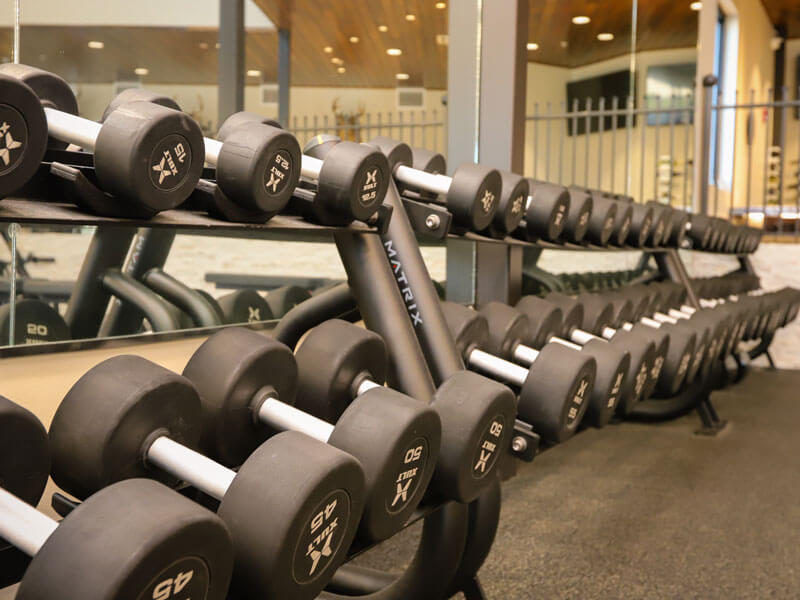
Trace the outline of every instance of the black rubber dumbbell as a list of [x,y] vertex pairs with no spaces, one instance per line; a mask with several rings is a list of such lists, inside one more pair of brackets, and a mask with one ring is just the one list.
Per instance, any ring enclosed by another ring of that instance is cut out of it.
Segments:
[[[300,189],[290,201],[290,206],[294,206],[307,218],[324,225],[344,226],[355,220],[366,221],[373,216],[381,205],[388,185],[389,167],[383,155],[366,145],[342,140],[334,136],[322,134],[312,138],[303,150],[300,160],[300,174],[305,184],[315,183],[315,192],[307,198]],[[232,115],[218,132],[218,139],[223,140],[242,127],[258,123],[278,127],[278,123],[271,119],[245,111]]]
[[568,188],[568,192],[570,196],[570,208],[566,218],[563,236],[564,241],[575,243],[581,243],[588,232],[593,210],[593,200],[591,195],[584,191],[576,188]]
[[[611,345],[604,340],[590,340],[583,346],[553,336],[548,340],[548,344],[559,344],[593,358],[596,364],[596,377],[587,401],[587,408],[582,422],[595,427],[602,427],[606,425],[615,412],[624,387],[626,375],[630,367],[631,357],[629,352]],[[497,302],[490,302],[480,307],[480,313],[487,321],[489,332],[489,344],[486,349],[491,353],[526,367],[532,367],[546,346],[533,347],[532,343],[534,339],[525,314],[505,304]]]
[[627,245],[638,248],[646,246],[652,232],[655,217],[652,208],[641,203],[635,202],[631,196],[621,195],[613,195],[614,198],[620,201],[625,202],[632,208],[632,219],[627,240]]
[[304,287],[293,285],[289,285],[269,290],[266,295],[265,299],[271,310],[274,319],[281,319],[287,312],[299,304],[311,298],[311,292]]
[[[439,414],[442,429],[441,448],[430,487],[434,497],[468,503],[478,497],[491,483],[491,475],[498,464],[498,458],[508,446],[516,412],[516,402],[507,387],[467,371],[460,371],[440,385],[430,406]],[[386,349],[382,339],[375,333],[340,320],[329,320],[310,331],[296,351],[299,373],[296,406],[331,423],[335,423],[357,395],[359,389],[380,385],[385,379],[389,367]]]
[[[584,324],[583,307],[579,302],[570,307],[566,322],[563,311],[556,304],[535,296],[523,296],[514,307],[527,316],[531,333],[530,344],[535,348],[540,348],[555,338],[561,338],[580,345],[607,339],[589,333],[580,329]],[[650,392],[646,386],[656,360],[656,349],[652,340],[638,333],[621,331],[609,341],[618,349],[621,348],[630,355],[629,367],[617,403],[620,412],[628,413],[635,403],[645,398]],[[612,371],[606,367],[605,372]]]
[[453,224],[460,229],[476,232],[484,231],[494,222],[502,192],[502,179],[499,171],[473,163],[466,163],[458,167],[452,177],[439,173],[430,173],[413,167],[413,148],[410,157],[407,152],[409,147],[401,142],[387,137],[375,137],[367,143],[377,148],[386,155],[393,170],[392,172],[399,189],[421,191],[444,198],[444,204],[453,216]]
[[[301,150],[296,138],[285,130],[265,122],[241,121],[235,113],[223,122],[216,139],[204,138],[205,162],[215,168],[215,179],[218,189],[212,205],[217,216],[236,221],[265,221],[284,209],[300,178]],[[172,98],[140,88],[132,88],[122,92],[112,100],[104,112],[103,120],[121,105],[136,101],[150,102],[178,110],[182,109]]]
[[563,233],[571,206],[569,191],[563,186],[529,179],[530,194],[525,213],[525,217],[521,225],[522,239],[533,242],[541,239],[553,243],[558,242]]
[[[196,386],[202,400],[206,426],[201,441],[201,450],[227,466],[238,466],[270,435],[282,431],[298,431],[351,454],[360,462],[366,477],[364,509],[359,529],[361,538],[373,542],[385,539],[402,529],[422,498],[434,471],[440,447],[441,425],[437,412],[400,392],[378,385],[361,384],[356,395],[333,425],[294,407],[298,368],[292,353],[285,345],[252,330],[229,327],[209,337],[191,357],[182,374]],[[353,359],[359,359],[344,346],[339,359],[354,371],[359,368]],[[380,343],[369,351],[384,350],[382,342],[378,337]],[[316,335],[312,329],[307,336]]]
[[[598,190],[587,188],[580,188],[591,195],[595,204],[601,207],[609,203],[613,204],[616,208],[612,228],[612,232],[608,239],[609,244],[615,246],[622,246],[626,245],[633,219],[633,208],[631,204],[627,202],[614,197],[609,193]],[[602,235],[602,228],[599,226],[605,226],[605,222],[595,221],[595,231]],[[598,233],[595,233],[595,239],[598,239]]]
[[[182,112],[147,102],[135,102],[121,105],[106,117],[106,121],[102,124],[75,116],[76,103],[69,85],[57,75],[28,66],[8,63],[0,66],[0,73],[17,78],[26,83],[36,92],[44,106],[48,132],[51,137],[93,152],[94,172],[103,191],[130,202],[143,209],[153,213],[173,208],[184,202],[198,183],[203,168],[204,152],[201,130],[196,122]],[[70,98],[66,106],[53,102],[57,99]]]
[[220,518],[159,483],[142,479],[119,482],[100,491],[81,504],[59,523],[33,508],[44,490],[49,470],[48,437],[43,425],[31,412],[0,396],[0,531],[0,536],[32,558],[15,596],[19,600],[75,600],[91,598],[158,598],[166,593],[217,600],[226,598],[233,562],[233,549],[229,533]]
[[0,95],[3,99],[0,109],[0,136],[2,136],[3,148],[0,152],[0,198],[4,198],[14,193],[28,182],[38,170],[47,148],[47,120],[40,99],[31,87],[19,79],[0,72]]
[[53,460],[52,477],[59,487],[78,498],[85,498],[111,484],[124,479],[147,477],[169,482],[184,481],[220,502],[218,513],[231,531],[236,557],[231,591],[261,598],[315,598],[342,562],[354,537],[363,506],[364,475],[357,461],[350,455],[297,432],[285,432],[272,437],[256,449],[236,472],[191,449],[198,444],[203,426],[202,403],[191,381],[140,357],[122,355],[105,360],[84,374],[72,387],[55,413],[49,433]]
[[480,313],[465,306],[445,300],[442,305],[446,321],[459,351],[470,369],[476,370],[513,385],[519,389],[519,402],[517,410],[519,418],[533,426],[534,430],[549,442],[558,443],[564,441],[573,435],[586,411],[596,376],[596,364],[593,358],[581,355],[562,345],[552,344],[545,347],[537,355],[529,369],[492,354],[486,350],[491,345],[488,321]]
[[589,190],[575,186],[570,186],[570,192],[576,195],[589,195],[592,200],[592,206],[585,235],[583,239],[589,243],[601,246],[607,246],[615,231],[616,220],[618,209],[618,203],[615,201],[601,194],[594,194]]

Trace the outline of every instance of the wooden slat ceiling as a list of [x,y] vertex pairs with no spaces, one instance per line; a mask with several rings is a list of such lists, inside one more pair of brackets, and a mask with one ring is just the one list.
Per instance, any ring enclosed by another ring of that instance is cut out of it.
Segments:
[[[572,68],[628,54],[631,47],[631,0],[533,0],[531,4],[531,12],[529,24],[529,41],[539,44],[538,50],[528,52],[528,61]],[[698,13],[689,9],[689,0],[649,0],[639,3],[637,35],[637,50],[642,51],[696,46],[697,41]],[[587,25],[572,24],[572,18],[579,15],[587,16],[592,20]],[[596,36],[601,33],[610,33],[614,35],[613,41],[599,41]]]
[[762,0],[764,6],[771,20],[775,25],[785,28],[785,33],[788,38],[800,38],[800,3],[796,0]]

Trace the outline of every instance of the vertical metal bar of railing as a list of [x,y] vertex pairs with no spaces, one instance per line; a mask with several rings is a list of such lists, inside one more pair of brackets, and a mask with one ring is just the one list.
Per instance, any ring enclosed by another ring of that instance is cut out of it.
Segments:
[[546,105],[545,132],[545,181],[551,182],[550,172],[551,142],[551,130],[552,108],[552,104],[548,101]]
[[603,143],[605,120],[605,97],[601,96],[599,100],[598,109],[598,155],[597,159],[598,169],[598,173],[597,190],[603,190],[602,179],[602,167],[603,147]]
[[768,199],[768,181],[769,169],[768,165],[770,148],[770,132],[772,124],[772,113],[770,110],[770,104],[773,97],[773,89],[769,87],[766,100],[767,106],[766,110],[767,114],[765,132],[764,154],[763,169],[763,213],[765,216],[765,224],[766,222],[766,218]]
[[584,188],[589,186],[588,178],[589,174],[589,168],[591,123],[592,98],[590,97],[586,99],[585,108],[586,113],[585,117],[584,160]]
[[675,161],[675,121],[679,108],[677,101],[677,97],[673,94],[670,101],[669,124],[669,166],[667,182],[668,182],[667,204],[672,205],[673,178]]
[[572,135],[572,172],[571,183],[573,186],[576,182],[577,147],[577,132],[578,118],[577,113],[579,109],[579,102],[576,97],[573,101],[573,108],[572,127],[571,131]]
[[534,104],[533,135],[533,148],[532,152],[533,168],[533,179],[538,179],[538,131],[539,109],[539,105],[538,102]]
[[713,213],[716,217],[718,213],[719,185],[719,170],[721,149],[722,121],[722,113],[718,107],[722,106],[723,98],[721,90],[717,90],[717,107],[712,107],[712,110],[715,110],[715,121],[716,125],[715,132],[715,146],[713,172],[714,192],[714,208]]
[[635,99],[632,95],[626,96],[626,133],[625,154],[624,175],[625,195],[630,195],[632,188],[631,176],[630,159],[633,135],[633,112]]
[[611,127],[611,150],[610,157],[611,163],[609,192],[614,193],[616,192],[615,186],[616,172],[616,148],[617,126],[619,103],[617,96],[612,96],[612,111],[613,115],[611,121],[612,126]]
[[788,88],[784,85],[781,89],[781,99],[782,103],[781,110],[781,122],[778,145],[780,149],[780,158],[778,176],[778,195],[780,208],[779,219],[779,234],[784,233],[784,176],[786,147],[786,131],[788,119],[788,107],[786,103],[788,100]]
[[746,221],[749,226],[750,220],[751,196],[752,192],[752,167],[754,136],[754,117],[752,105],[755,103],[755,89],[750,89],[750,106],[748,109],[746,127],[746,138],[748,153],[747,159],[746,182]]
[[[641,136],[640,141],[641,145],[640,150],[640,187],[638,201],[644,202],[645,169],[646,159],[646,135],[647,123],[650,113],[644,112],[641,116]],[[645,107],[647,107],[647,101],[645,98]]]
[[416,136],[415,119],[415,115],[414,111],[409,111],[409,122],[410,134],[411,146],[416,146]]
[[699,177],[699,186],[696,180],[695,185],[698,185],[700,191],[699,206],[698,212],[702,214],[708,214],[708,184],[709,164],[711,129],[711,113],[713,88],[717,83],[717,78],[713,75],[706,75],[703,79],[704,92],[702,101],[703,103],[702,144],[701,155],[698,157],[699,161],[695,164],[697,177]]
[[[684,124],[684,141],[683,164],[683,188],[682,192],[683,210],[688,210],[689,206],[688,197],[690,165],[690,123],[693,117],[693,114],[690,108],[686,108],[683,114]],[[687,103],[687,106],[691,106],[694,103]]]
[[397,139],[401,141],[405,142],[405,132],[406,128],[405,128],[403,112],[398,110],[398,135]]
[[380,111],[377,115],[377,121],[376,125],[377,129],[377,135],[382,137],[383,133],[383,127],[382,114]]
[[736,176],[737,172],[736,168],[737,164],[736,139],[737,113],[735,107],[738,106],[739,92],[737,88],[734,93],[734,103],[732,125],[734,134],[733,136],[734,150],[732,156],[732,162],[730,184],[730,196],[728,216],[729,220],[732,218],[736,201],[735,197],[736,183]]
[[427,129],[428,125],[427,114],[426,110],[422,110],[421,117],[422,123],[421,130],[422,146],[427,149],[429,149],[427,143]]
[[[558,183],[563,185],[564,181],[563,176],[563,144],[566,133],[566,127],[561,127],[560,123],[557,128],[559,138],[558,149],[559,160]],[[566,101],[561,101],[559,106],[560,114],[565,115],[566,113]],[[568,121],[567,117],[564,117],[564,125],[568,127]]]
[[318,116],[314,114],[313,121],[313,131],[314,131],[313,135],[317,135],[317,134],[321,133],[319,129]]
[[[795,208],[794,231],[795,238],[800,234],[800,118],[797,119],[798,124],[796,145],[797,151],[797,160],[794,175],[796,181],[795,192]],[[800,102],[800,83],[797,90],[797,98]],[[800,115],[800,104],[793,109]]]
[[659,163],[661,159],[660,152],[660,133],[662,117],[664,113],[662,110],[662,101],[661,96],[656,96],[656,123],[654,135],[654,150],[656,170],[656,176],[654,180],[654,188],[653,199],[658,200]]

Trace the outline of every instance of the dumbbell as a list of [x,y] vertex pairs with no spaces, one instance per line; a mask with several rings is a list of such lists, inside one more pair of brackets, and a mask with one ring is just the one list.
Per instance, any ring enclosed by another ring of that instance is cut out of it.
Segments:
[[517,410],[520,419],[530,424],[543,439],[555,443],[563,442],[574,434],[587,409],[588,401],[593,389],[597,368],[594,359],[580,354],[567,347],[557,344],[548,345],[535,355],[528,354],[533,361],[528,369],[485,351],[491,346],[489,324],[482,314],[465,306],[445,300],[442,304],[444,316],[457,347],[469,368],[485,373],[519,388],[519,400]]
[[[498,458],[509,442],[516,412],[516,405],[513,395],[507,387],[467,371],[459,371],[438,387],[431,406],[439,415],[441,423],[441,448],[430,486],[432,495],[439,499],[469,502],[478,497],[492,481],[491,474],[497,466]],[[389,365],[386,348],[382,338],[375,333],[340,320],[329,320],[311,330],[302,341],[295,353],[299,374],[296,407],[332,423],[336,423],[361,390],[373,387],[385,380]],[[398,476],[396,484],[405,484],[408,480]],[[420,452],[421,457],[429,451],[423,448]]]
[[[253,121],[241,122],[235,113],[225,121],[219,130],[218,139],[204,138],[205,162],[216,169],[215,178],[221,195],[216,198],[215,206],[222,216],[231,220],[256,220],[265,221],[284,209],[300,178],[301,151],[298,141],[293,135],[271,124]],[[170,97],[139,88],[132,88],[122,92],[111,101],[103,115],[103,121],[119,107],[127,103],[138,101],[149,102],[180,111],[181,107]]]
[[652,207],[636,202],[631,196],[621,195],[613,195],[612,197],[620,201],[627,203],[632,209],[632,219],[627,240],[627,245],[639,248],[645,247],[653,231],[655,217]]
[[311,297],[311,292],[304,287],[293,285],[289,285],[269,290],[265,297],[266,302],[270,308],[273,318],[280,319],[293,308]]
[[256,290],[247,288],[231,292],[215,299],[225,317],[225,322],[230,324],[259,322],[273,320],[275,317],[267,301]]
[[[0,66],[0,73],[16,78],[28,84],[40,98],[46,118],[49,135],[60,141],[76,145],[93,153],[94,171],[101,188],[106,192],[154,213],[176,207],[187,198],[198,183],[202,170],[204,153],[201,130],[196,122],[182,112],[145,102],[135,102],[122,105],[107,117],[103,124],[76,116],[77,109],[73,94],[68,84],[57,75],[28,66],[8,63]],[[62,98],[69,98],[64,105],[57,102]]]
[[131,480],[117,483],[100,491],[81,504],[59,523],[33,508],[40,498],[47,482],[49,468],[48,435],[42,424],[31,412],[0,396],[0,522],[0,536],[32,558],[15,596],[17,600],[84,600],[88,598],[158,598],[173,591],[186,597],[222,600],[226,597],[233,563],[233,550],[229,533],[220,518],[162,485],[149,480]]
[[[378,148],[388,159],[393,168],[393,175],[400,189],[420,191],[445,197],[444,203],[453,216],[453,222],[457,227],[471,231],[480,232],[488,228],[492,223],[498,210],[498,205],[502,192],[502,178],[498,171],[473,163],[466,163],[458,167],[452,177],[442,174],[430,173],[413,167],[413,148],[411,161],[406,154],[408,147],[396,140],[385,137],[375,137],[367,143]],[[512,209],[516,197],[509,194]]]
[[[565,339],[572,343],[581,344],[591,344],[590,349],[598,347],[597,341],[601,340],[610,348],[623,349],[630,357],[629,367],[623,382],[618,401],[619,410],[623,413],[629,412],[633,405],[652,391],[646,387],[656,359],[656,349],[653,341],[639,332],[620,331],[610,341],[580,330],[584,321],[582,304],[576,303],[570,308],[567,325],[562,311],[556,304],[535,296],[523,296],[514,307],[527,317],[531,335],[529,344],[535,348],[541,348],[551,341],[558,339]],[[613,371],[606,364],[602,370],[607,374]],[[604,360],[610,360],[614,353],[611,349]],[[598,361],[598,378],[602,372]]]
[[[334,136],[318,135],[309,142],[300,158],[300,176],[306,183],[314,182],[316,186],[313,202],[299,205],[304,216],[324,225],[345,226],[354,220],[365,221],[371,218],[382,204],[388,184],[389,167],[384,156],[366,145],[348,141],[343,142]],[[217,139],[223,142],[242,127],[259,123],[277,127],[279,123],[257,114],[243,111],[230,116],[217,133]],[[337,140],[335,144],[326,145],[324,156],[319,156],[310,149],[331,140]],[[290,202],[301,201],[296,195]]]
[[[18,79],[0,72],[0,95],[3,99],[0,109],[0,136],[3,142],[3,148],[0,152],[0,198],[4,198],[12,194],[28,182],[38,170],[47,148],[47,121],[39,98],[31,87]],[[77,113],[77,105],[72,108]]]
[[[613,223],[610,228],[612,232],[608,238],[607,242],[615,246],[622,246],[626,244],[630,230],[633,218],[633,207],[629,203],[614,198],[608,193],[598,190],[587,188],[579,188],[592,196],[594,206],[600,207],[600,215],[604,211],[603,207],[610,203],[615,206]],[[603,229],[606,225],[604,221],[594,219],[594,231],[592,234],[595,240],[603,239]]]
[[[608,322],[607,302],[600,305],[599,311],[593,311],[581,321],[576,313],[577,304],[583,311],[584,303],[591,307],[592,295],[586,295],[576,298],[553,292],[545,298],[561,308],[564,315],[565,333],[564,337],[573,341],[580,341],[585,334],[594,335],[612,340],[619,330],[612,325],[619,325],[619,329],[634,331],[639,330],[655,343],[656,357],[650,372],[650,378],[645,387],[646,397],[656,388],[662,395],[671,396],[677,393],[684,381],[694,350],[696,339],[695,333],[685,326],[663,324],[655,320],[644,317],[638,318],[636,323],[629,321],[618,323]],[[592,324],[593,329],[583,329],[583,321]]]
[[[68,326],[58,311],[48,304],[39,300],[28,298],[17,298],[15,304],[14,335],[13,345],[44,343],[69,340],[70,334]],[[0,345],[5,345],[9,343],[11,316],[10,304],[0,305]]]
[[570,196],[568,191],[564,186],[528,179],[530,195],[527,202],[524,220],[521,224],[522,238],[532,242],[539,240],[549,241],[554,243],[559,241],[565,228],[567,216],[570,210]]
[[72,387],[55,413],[50,430],[53,480],[62,490],[82,499],[117,481],[145,476],[167,482],[184,481],[220,502],[218,513],[231,532],[236,557],[231,588],[235,594],[261,598],[315,598],[344,559],[354,537],[363,506],[364,476],[357,460],[343,452],[297,432],[285,432],[272,437],[256,449],[236,472],[194,450],[203,428],[202,404],[191,381],[138,356],[122,355],[105,360],[84,374]]
[[[649,241],[651,246],[666,246],[679,247],[685,236],[689,215],[684,211],[675,209],[668,205],[651,200],[645,204],[653,209],[656,223]],[[663,223],[660,236],[658,236],[659,222]]]
[[584,239],[590,243],[601,246],[607,246],[612,237],[615,232],[615,227],[618,208],[618,203],[607,197],[601,194],[593,194],[589,190],[575,186],[570,186],[569,190],[572,198],[576,195],[582,196],[587,195],[592,199],[592,206],[588,221],[586,232]]
[[573,188],[568,188],[568,192],[570,197],[570,208],[566,218],[563,236],[565,241],[575,243],[581,243],[587,234],[593,210],[593,200],[591,195],[579,189]]
[[[359,460],[366,477],[364,509],[359,530],[361,538],[374,542],[385,539],[402,529],[421,499],[433,474],[440,446],[441,422],[434,410],[397,391],[369,382],[360,384],[354,397],[334,425],[294,407],[298,370],[294,355],[285,345],[254,331],[240,328],[228,328],[217,332],[206,340],[191,357],[182,374],[195,385],[201,398],[206,425],[201,441],[201,451],[228,466],[240,465],[269,435],[285,430],[298,431],[350,454]],[[314,329],[307,336],[315,336]]]
[[[582,422],[597,427],[604,427],[613,415],[619,402],[631,361],[631,353],[611,345],[604,340],[591,340],[583,346],[552,336],[547,344],[560,344],[593,358],[596,364],[596,376],[591,392],[586,400],[587,406]],[[540,350],[531,346],[534,339],[525,314],[505,304],[497,302],[490,302],[481,306],[479,312],[487,321],[490,341],[485,350],[504,359],[521,364],[526,367],[532,367],[539,355]]]

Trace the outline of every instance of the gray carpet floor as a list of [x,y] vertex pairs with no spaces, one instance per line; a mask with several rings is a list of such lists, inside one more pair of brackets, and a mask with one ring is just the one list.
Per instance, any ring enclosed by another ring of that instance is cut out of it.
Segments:
[[[800,390],[800,371],[751,371],[743,383],[713,394],[714,403],[729,425],[718,437],[695,436],[699,421],[694,414],[662,425],[626,423],[584,432],[519,469],[518,475],[504,484],[502,517],[495,543],[479,577],[490,600],[546,598],[800,598],[800,402],[795,391]],[[402,544],[392,541],[363,556],[361,563],[389,569],[403,565],[418,527],[404,534]]]

